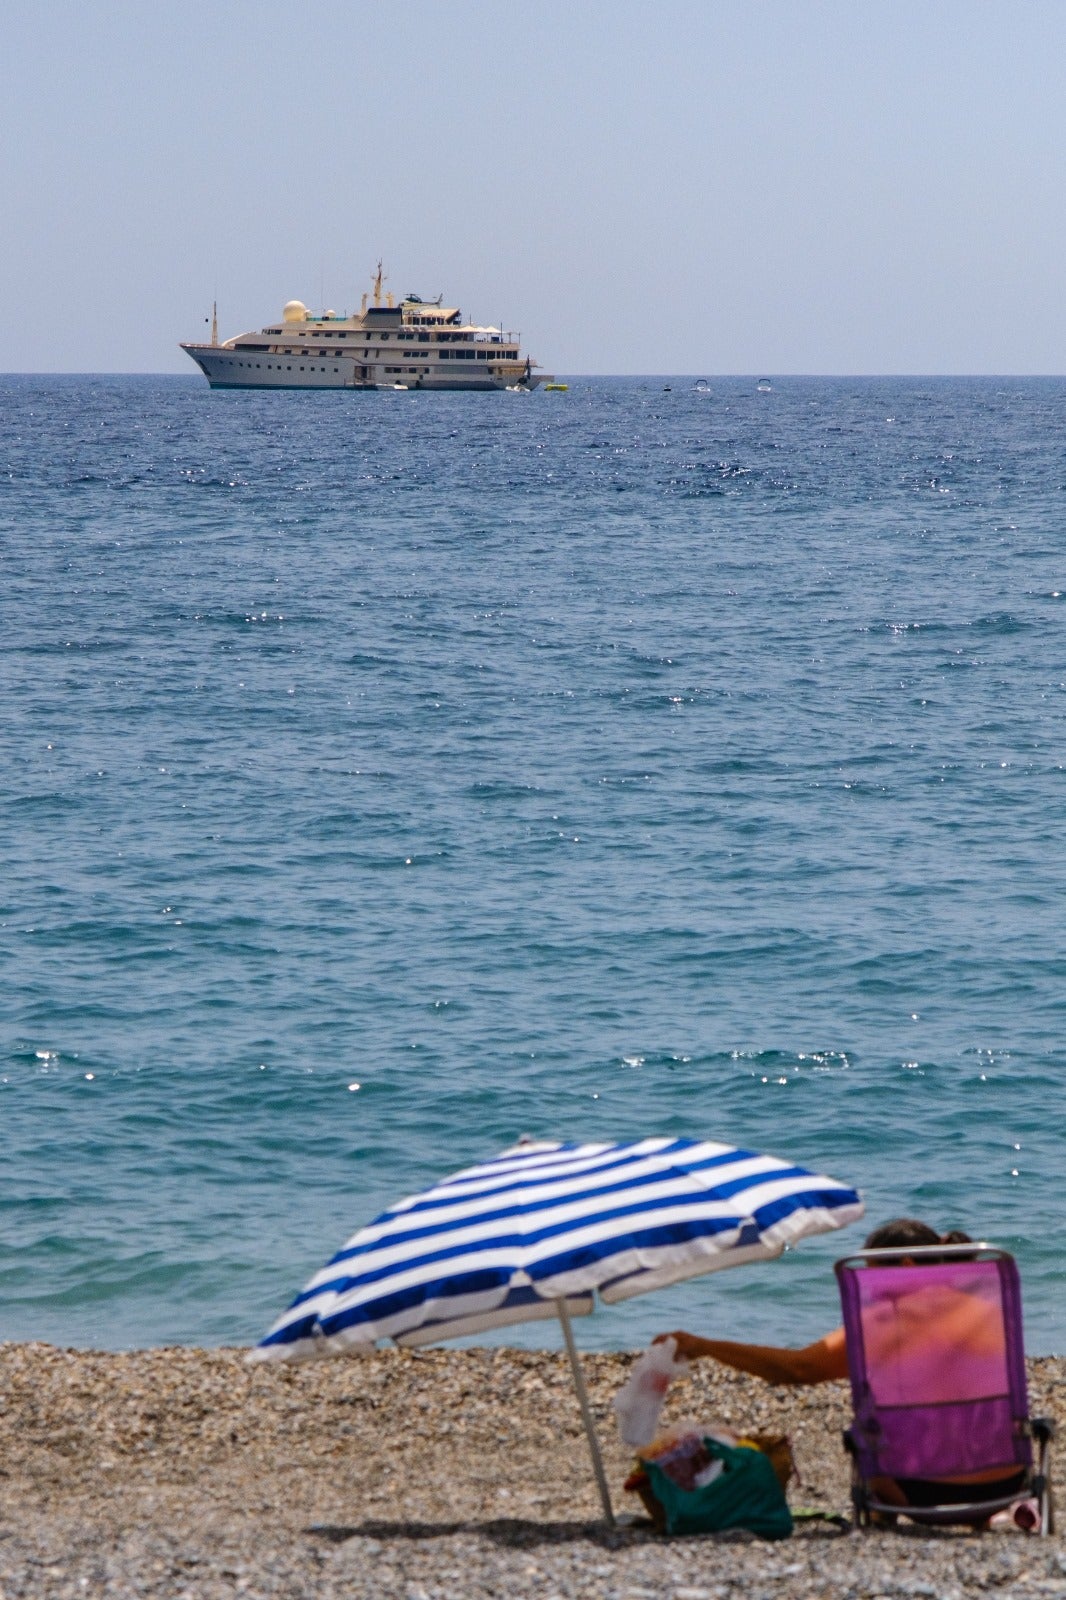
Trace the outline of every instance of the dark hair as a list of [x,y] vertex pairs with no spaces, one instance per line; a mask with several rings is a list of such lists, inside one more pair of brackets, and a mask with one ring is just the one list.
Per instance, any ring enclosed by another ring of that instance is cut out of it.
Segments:
[[939,1233],[925,1223],[913,1218],[898,1218],[881,1225],[867,1236],[864,1248],[875,1249],[909,1246],[916,1247],[935,1245],[944,1242]]
[[[952,1230],[942,1235],[925,1223],[913,1218],[898,1218],[881,1225],[868,1236],[865,1242],[865,1249],[899,1249],[972,1243],[970,1236],[960,1230]],[[934,1259],[924,1256],[925,1261]]]

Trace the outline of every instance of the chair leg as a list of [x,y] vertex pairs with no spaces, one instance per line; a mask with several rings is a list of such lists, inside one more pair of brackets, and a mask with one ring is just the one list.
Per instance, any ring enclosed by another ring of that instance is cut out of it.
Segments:
[[853,1531],[863,1531],[871,1527],[872,1519],[868,1504],[865,1486],[860,1478],[853,1461],[852,1468],[851,1499],[852,1507],[851,1517]]
[[1044,1536],[1053,1535],[1055,1528],[1054,1499],[1050,1471],[1050,1445],[1051,1429],[1041,1432],[1038,1468],[1042,1489],[1039,1499],[1040,1513],[1039,1533]]

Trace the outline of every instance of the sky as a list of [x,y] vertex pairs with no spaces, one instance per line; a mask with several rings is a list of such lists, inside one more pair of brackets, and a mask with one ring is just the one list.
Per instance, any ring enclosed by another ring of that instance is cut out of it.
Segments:
[[402,0],[0,0],[0,298],[0,371],[196,372],[177,344],[201,337],[216,298],[221,337],[265,326],[291,297],[317,308],[355,309],[381,257],[392,289],[456,303],[473,319],[520,332],[525,350],[555,374],[1066,373],[1066,0]]

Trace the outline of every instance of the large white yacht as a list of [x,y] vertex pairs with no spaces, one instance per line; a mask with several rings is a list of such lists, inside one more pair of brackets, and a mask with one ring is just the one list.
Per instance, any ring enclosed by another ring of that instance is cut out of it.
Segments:
[[379,262],[371,293],[364,295],[359,313],[348,315],[329,310],[314,314],[298,299],[286,303],[279,324],[218,342],[217,313],[213,316],[211,343],[184,343],[180,345],[200,367],[212,388],[477,389],[533,388],[552,379],[521,353],[518,335],[464,321],[459,310],[409,294],[396,304],[392,293],[383,293],[383,272]]

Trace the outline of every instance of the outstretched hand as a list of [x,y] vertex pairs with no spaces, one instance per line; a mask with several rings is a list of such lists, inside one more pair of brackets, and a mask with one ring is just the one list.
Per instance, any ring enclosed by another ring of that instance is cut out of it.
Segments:
[[652,1342],[654,1344],[662,1343],[669,1339],[674,1340],[677,1359],[696,1360],[703,1352],[704,1341],[699,1337],[681,1329],[656,1335]]

